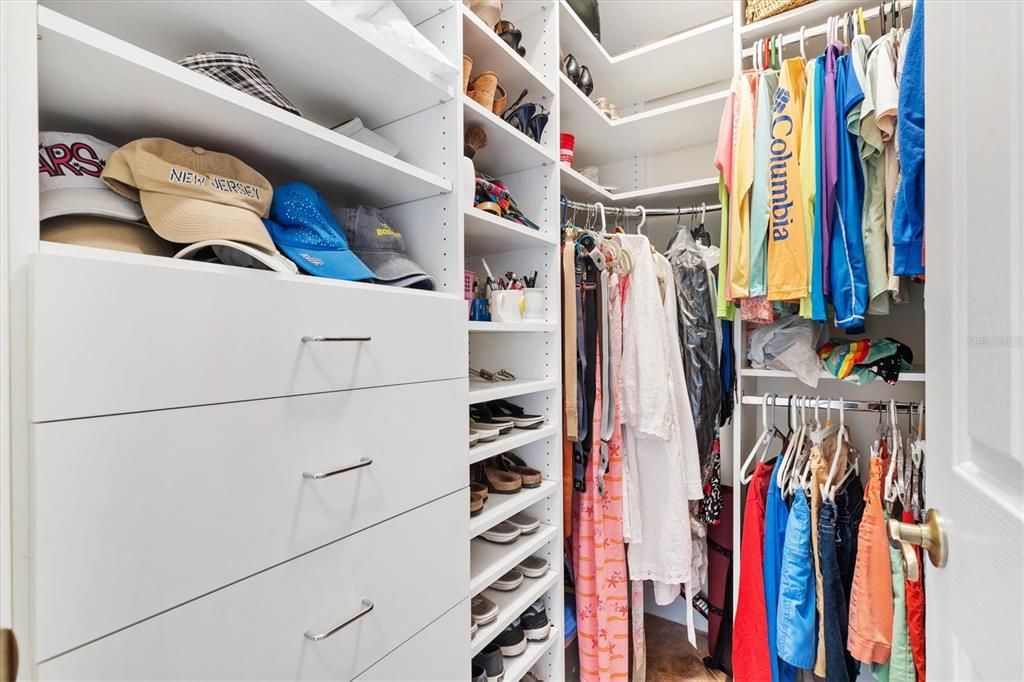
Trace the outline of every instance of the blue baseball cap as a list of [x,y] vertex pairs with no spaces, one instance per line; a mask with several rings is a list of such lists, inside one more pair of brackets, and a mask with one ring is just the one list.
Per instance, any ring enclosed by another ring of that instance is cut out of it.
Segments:
[[350,249],[334,215],[323,197],[307,183],[291,182],[275,189],[268,219],[263,221],[277,248],[307,273],[316,276],[355,281],[372,279],[375,275]]

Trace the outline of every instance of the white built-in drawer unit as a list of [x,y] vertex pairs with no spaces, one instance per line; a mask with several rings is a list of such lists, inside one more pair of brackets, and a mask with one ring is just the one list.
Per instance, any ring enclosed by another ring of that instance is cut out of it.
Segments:
[[[41,253],[34,258],[32,273],[32,420],[44,421],[460,377],[466,377],[465,302],[454,297],[374,286],[253,272],[239,268],[184,265],[153,258],[141,263]],[[304,342],[302,337],[338,337],[363,340]]]
[[[37,666],[39,679],[140,680],[197,680],[201,679],[274,680],[353,679],[468,596],[468,542],[452,520],[465,518],[468,496],[463,490],[405,514]],[[351,622],[316,642],[311,637],[327,633],[347,621]]]
[[[466,403],[466,380],[443,381],[36,424],[33,428],[33,554],[38,657],[49,657],[466,486],[464,413],[454,407]],[[442,528],[465,528],[466,509],[461,509]],[[364,558],[368,565],[387,555],[389,548],[381,547]]]
[[467,600],[451,610],[358,677],[359,682],[394,682],[402,680],[424,682],[428,681],[451,682],[468,679],[471,664],[464,646],[458,646],[466,640],[470,619],[470,604]]

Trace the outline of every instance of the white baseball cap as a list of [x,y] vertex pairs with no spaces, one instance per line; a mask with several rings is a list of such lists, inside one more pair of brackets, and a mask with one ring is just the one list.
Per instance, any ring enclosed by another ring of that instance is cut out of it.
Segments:
[[293,262],[277,251],[269,252],[245,243],[226,240],[214,239],[191,244],[174,255],[176,259],[187,259],[208,262],[215,262],[242,267],[270,270],[283,273],[298,274],[298,268]]
[[46,131],[39,133],[39,149],[40,220],[44,220],[52,217],[75,214],[101,216],[129,221],[141,221],[144,214],[140,204],[114,192],[101,179],[101,174],[111,153],[116,149],[113,145],[86,134]]

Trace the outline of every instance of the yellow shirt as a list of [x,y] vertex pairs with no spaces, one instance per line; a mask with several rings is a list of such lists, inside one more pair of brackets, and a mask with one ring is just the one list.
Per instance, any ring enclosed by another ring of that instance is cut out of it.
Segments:
[[805,62],[802,57],[786,59],[781,70],[779,85],[773,102],[772,133],[769,162],[770,184],[770,213],[767,270],[767,295],[769,300],[787,300],[804,298],[808,293],[809,272],[799,163],[805,83]]
[[[800,183],[804,208],[803,212],[808,272],[812,272],[813,262],[813,242],[814,211],[816,196],[816,142],[814,138],[815,120],[814,100],[815,96],[815,60],[811,59],[806,65],[806,83],[805,104],[802,120],[802,129],[800,147]],[[808,276],[808,295],[800,300],[800,315],[807,319],[812,319],[812,307],[810,295],[813,287],[813,278]]]
[[753,72],[744,72],[734,77],[733,86],[735,97],[735,117],[733,131],[732,179],[730,197],[729,234],[729,299],[734,300],[748,297],[750,261],[749,242],[750,220],[750,195],[753,179],[754,95],[757,79]]

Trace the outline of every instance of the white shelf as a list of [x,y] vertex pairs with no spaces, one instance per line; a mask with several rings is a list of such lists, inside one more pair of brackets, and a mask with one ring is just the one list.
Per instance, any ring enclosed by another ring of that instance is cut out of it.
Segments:
[[[465,122],[467,130],[471,124],[481,127],[487,135],[487,145],[478,151],[473,160],[475,168],[493,177],[499,177],[519,171],[555,163],[557,160],[552,152],[523,134],[467,96],[463,96]],[[553,126],[546,128],[543,139],[547,139]]]
[[545,479],[538,488],[522,488],[520,492],[512,494],[490,494],[481,512],[470,519],[470,538],[474,538],[506,519],[549,496],[557,490],[561,490],[561,483]]
[[559,385],[559,379],[517,379],[513,381],[487,382],[487,381],[471,379],[469,383],[469,404],[471,405],[489,401],[553,389]]
[[558,238],[474,207],[464,210],[465,255],[483,255],[556,245]]
[[733,20],[729,9],[722,13],[722,8],[711,9],[717,17],[704,17],[708,22],[655,42],[612,56],[593,36],[565,0],[560,1],[560,34],[562,47],[566,55],[572,54],[578,63],[590,70],[594,83],[593,98],[603,96],[620,108],[730,79],[733,70],[732,39]]
[[476,538],[471,541],[470,550],[471,570],[470,597],[475,596],[488,587],[508,571],[516,566],[523,560],[536,552],[555,537],[559,529],[556,527],[542,524],[537,530],[528,535],[521,535],[514,543],[500,544],[490,542],[481,538]]
[[522,89],[527,89],[528,93],[524,101],[538,101],[545,97],[549,106],[554,94],[553,84],[547,82],[544,78],[526,59],[522,58],[505,43],[501,38],[464,4],[460,3],[463,20],[463,52],[473,60],[471,78],[485,71],[493,71],[499,76],[499,83],[506,92],[508,105],[512,104],[519,95]]
[[557,323],[541,321],[531,322],[527,321],[517,322],[506,322],[468,321],[468,329],[470,332],[511,333],[534,332],[547,332],[556,331],[560,328]]
[[396,4],[403,12],[412,24],[417,26],[439,14],[452,9],[455,5],[453,0],[396,0]]
[[[525,675],[554,644],[560,641],[560,630],[553,625],[546,640],[529,642],[526,651],[517,657],[504,657],[505,669],[503,682],[519,682]],[[551,613],[548,618],[551,619]]]
[[710,177],[634,190],[612,192],[592,182],[574,169],[560,165],[562,186],[562,192],[572,199],[589,203],[600,201],[607,206],[643,204],[646,208],[664,208],[697,204],[703,201],[709,203],[717,201],[718,181],[717,177]]
[[[740,368],[739,373],[741,377],[797,379],[796,375],[792,371],[784,370],[749,368]],[[906,382],[923,382],[927,379],[925,371],[916,368],[910,371],[900,373],[897,385]],[[819,380],[826,380],[839,381],[835,376],[828,372],[823,370],[819,375]],[[876,379],[872,384],[879,383],[885,385],[885,382],[880,379]]]
[[[391,157],[312,122],[292,114],[46,8],[38,8],[40,120],[45,129],[88,132],[117,145],[140,137],[163,136],[188,144],[234,154],[276,183],[291,180],[305,180],[329,198],[348,198],[383,207],[449,192],[452,185],[441,177]],[[126,86],[135,95],[126,97]]]
[[552,424],[533,429],[514,429],[509,433],[499,437],[494,441],[485,443],[481,442],[469,448],[469,459],[471,464],[484,460],[491,457],[540,440],[557,435],[557,426]]
[[[549,570],[546,575],[535,579],[525,578],[523,584],[515,590],[506,592],[486,589],[483,594],[497,605],[499,610],[497,619],[490,624],[480,627],[472,640],[470,657],[475,656],[536,600],[558,583],[558,572]],[[553,620],[554,614],[548,613],[549,620]]]
[[[728,91],[713,93],[616,119],[610,120],[577,88],[561,73],[561,131],[575,135],[575,166],[598,165],[635,156],[653,154],[715,141]],[[712,168],[709,157],[708,168]]]
[[860,0],[815,0],[815,1],[754,23],[742,26],[739,31],[744,46],[757,39],[766,37],[780,33],[790,33],[799,30],[802,25],[809,29],[827,21],[828,17],[844,13],[859,7],[864,7],[867,13],[869,3],[865,3]]
[[733,17],[733,0],[685,0],[681,2],[666,2],[662,0],[629,0],[625,2],[607,2],[600,6],[601,22],[605,27],[615,27],[615,30],[605,30],[601,37],[601,45],[611,55],[621,55],[643,46],[658,42],[677,34],[724,17]]
[[[253,55],[270,80],[308,119],[330,127],[358,115],[366,126],[373,129],[453,98],[459,75],[453,74],[449,82],[439,82],[422,64],[399,62],[387,44],[376,44],[363,38],[354,28],[343,23],[328,3],[297,1],[260,2],[257,8],[240,9],[234,1],[184,2],[177,0],[147,0],[143,2],[124,2],[120,0],[48,0],[44,3],[64,14],[172,61],[202,51],[223,50]],[[175,111],[184,110],[180,102],[133,85],[131,93],[151,96],[155,101],[176,102]],[[120,95],[107,101],[117,101],[119,109],[128,98],[123,89]],[[428,2],[423,9],[434,9],[435,2]],[[203,112],[208,120],[215,117],[211,112]],[[90,73],[80,69],[77,74]]]

